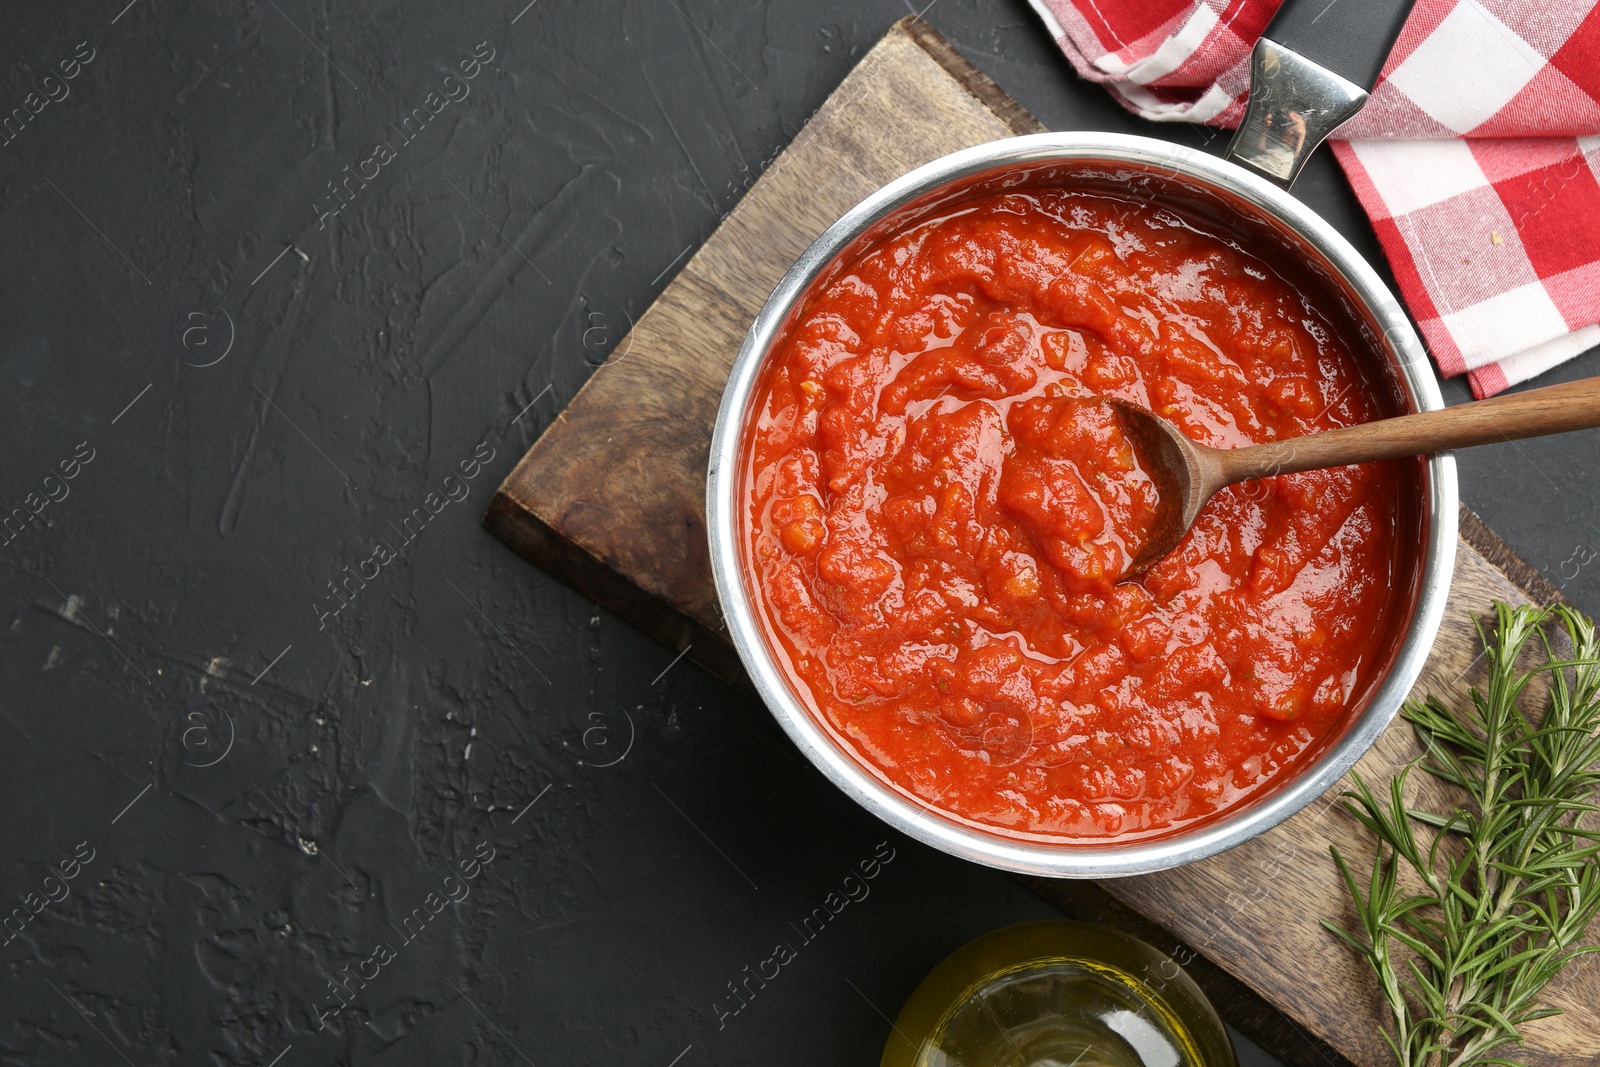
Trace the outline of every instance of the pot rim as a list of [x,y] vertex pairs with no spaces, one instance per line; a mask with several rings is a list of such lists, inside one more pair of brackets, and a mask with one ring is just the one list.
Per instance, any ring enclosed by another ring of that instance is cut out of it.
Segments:
[[776,662],[751,603],[741,558],[740,457],[745,421],[760,371],[789,314],[814,281],[865,231],[911,202],[961,180],[1009,166],[1074,161],[1132,164],[1168,172],[1239,197],[1293,230],[1337,272],[1380,329],[1396,377],[1417,412],[1445,406],[1429,360],[1404,310],[1370,265],[1331,225],[1286,191],[1228,161],[1179,145],[1141,136],[1076,131],[1011,137],[955,152],[909,172],[865,198],[820,235],[780,280],[753,323],[732,367],[716,419],[708,469],[707,520],[712,572],[728,631],[758,694],[800,751],[848,796],[898,830],[936,848],[981,864],[1030,875],[1101,878],[1141,874],[1187,864],[1233,847],[1285,821],[1332,787],[1376,741],[1393,719],[1420,674],[1441,623],[1453,569],[1457,539],[1457,480],[1453,454],[1433,454],[1426,462],[1417,594],[1411,619],[1384,676],[1345,733],[1266,796],[1160,837],[1122,842],[1074,843],[1018,839],[968,826],[890,787],[831,735],[802,703]]

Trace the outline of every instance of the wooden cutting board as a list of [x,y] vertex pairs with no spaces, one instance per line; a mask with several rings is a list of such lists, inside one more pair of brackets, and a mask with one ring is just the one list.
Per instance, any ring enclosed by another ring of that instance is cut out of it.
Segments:
[[[854,203],[895,177],[950,151],[1044,128],[924,23],[907,17],[870,51],[649,309],[499,487],[484,523],[511,547],[726,680],[748,685],[721,622],[709,569],[704,516],[705,475],[711,429],[727,373],[751,322],[778,279],[816,236]],[[1310,1066],[1349,1061],[1364,1067],[1388,1064],[1375,985],[1351,954],[1317,925],[1320,918],[1349,919],[1327,848],[1335,842],[1360,869],[1371,849],[1329,796],[1276,830],[1213,859],[1170,872],[1097,884],[1030,879],[1030,884],[1065,911],[1135,931],[1184,962],[1231,1020],[1289,1062]],[[1463,537],[1445,624],[1419,687],[1452,697],[1479,676],[1471,612],[1483,612],[1493,599],[1546,602],[1558,594],[1467,511],[1462,514]],[[1548,998],[1568,1014],[1538,1024],[1529,1066],[1600,1062],[1600,965],[1591,958],[1571,968]],[[1417,752],[1409,728],[1392,728],[1357,768],[1371,780],[1384,780]]]

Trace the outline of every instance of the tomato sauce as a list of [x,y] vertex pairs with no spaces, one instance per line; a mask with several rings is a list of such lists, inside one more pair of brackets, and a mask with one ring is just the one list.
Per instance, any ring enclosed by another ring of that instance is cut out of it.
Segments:
[[1312,752],[1371,674],[1394,591],[1401,473],[1397,464],[1371,464],[1268,478],[1221,491],[1172,555],[1132,580],[1118,581],[1159,500],[1103,395],[1150,407],[1204,445],[1240,447],[1373,419],[1386,413],[1354,358],[1305,296],[1262,261],[1178,215],[1107,196],[1057,190],[990,195],[876,244],[814,297],[764,375],[745,463],[746,554],[768,638],[809,709],[888,783],[960,821],[1027,838],[1090,839],[1166,832],[1239,803]]

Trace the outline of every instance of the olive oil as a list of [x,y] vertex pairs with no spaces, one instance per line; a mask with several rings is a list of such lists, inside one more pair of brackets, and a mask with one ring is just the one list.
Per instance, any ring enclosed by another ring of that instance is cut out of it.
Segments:
[[1090,960],[1059,958],[1032,961],[989,976],[972,989],[937,1027],[918,1067],[1114,1067],[1197,1067],[1203,1062],[1182,1024],[1164,1006],[1141,995],[1136,980],[1116,969]]
[[1073,922],[1030,923],[986,935],[959,950],[931,973],[906,1004],[891,1033],[881,1067],[1237,1067],[1230,1040],[1207,1000],[1177,963],[1141,941],[1104,928]]

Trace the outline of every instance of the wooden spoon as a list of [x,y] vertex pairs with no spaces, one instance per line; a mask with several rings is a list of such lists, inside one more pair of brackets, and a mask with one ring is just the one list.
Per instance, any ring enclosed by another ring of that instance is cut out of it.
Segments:
[[1108,401],[1122,416],[1124,429],[1147,474],[1154,480],[1160,499],[1145,545],[1134,557],[1127,574],[1138,574],[1168,554],[1180,541],[1210,498],[1224,486],[1252,479],[1551,434],[1600,426],[1600,376],[1433,411],[1396,417],[1238,449],[1218,449],[1194,443],[1171,422],[1142,407],[1110,397]]

